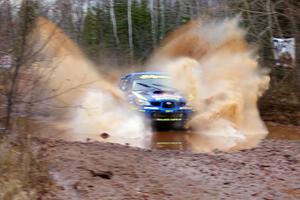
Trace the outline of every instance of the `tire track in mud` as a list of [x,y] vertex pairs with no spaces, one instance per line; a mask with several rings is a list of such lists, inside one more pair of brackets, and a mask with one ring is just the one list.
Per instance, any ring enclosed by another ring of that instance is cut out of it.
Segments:
[[[299,199],[300,149],[300,141],[276,140],[265,140],[257,148],[231,153],[214,152],[213,154],[194,154],[189,152],[152,150],[148,150],[107,143],[95,142],[87,143],[45,140],[37,140],[36,144],[44,150],[42,159],[50,164],[63,179],[62,185],[67,184],[67,190],[61,193],[59,187],[48,191],[55,196],[43,199],[67,199],[76,193],[71,189],[71,196],[59,196],[68,194],[68,187],[74,188],[81,199],[140,199],[210,199]],[[93,175],[90,171],[99,172],[111,172],[112,176],[109,179]]]
[[65,177],[60,173],[56,171],[49,171],[49,173],[54,181],[56,185],[62,189],[63,196],[67,196],[69,200],[70,199],[75,200],[79,200],[81,199],[79,195],[72,185],[72,180],[68,179]]

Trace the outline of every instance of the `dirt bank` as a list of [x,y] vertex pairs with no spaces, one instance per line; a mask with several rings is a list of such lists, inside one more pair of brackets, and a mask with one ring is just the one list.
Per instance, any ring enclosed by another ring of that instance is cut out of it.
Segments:
[[36,140],[36,148],[40,160],[47,163],[51,174],[56,185],[41,199],[93,199],[99,199],[103,200],[110,199],[126,199],[130,200],[135,199],[139,200],[144,199],[249,199],[300,199],[300,141],[276,140],[265,140],[257,148],[229,154],[217,152],[212,155],[204,154],[195,154],[188,152],[153,150],[146,150],[113,144],[96,142],[88,143],[44,140]]

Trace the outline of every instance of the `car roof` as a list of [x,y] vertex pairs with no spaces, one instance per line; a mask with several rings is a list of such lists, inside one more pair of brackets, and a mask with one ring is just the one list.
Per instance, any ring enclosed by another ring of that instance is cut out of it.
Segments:
[[133,77],[143,75],[164,75],[164,73],[157,71],[147,71],[145,72],[138,72],[130,73],[122,77],[122,79],[125,78]]
[[147,71],[145,72],[136,72],[128,74],[129,75],[153,75],[151,74],[158,75],[156,74],[160,75],[164,73],[157,71]]

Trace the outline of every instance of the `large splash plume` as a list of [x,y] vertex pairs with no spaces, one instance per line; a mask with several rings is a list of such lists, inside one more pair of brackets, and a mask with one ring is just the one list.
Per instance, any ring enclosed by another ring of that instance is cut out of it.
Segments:
[[220,21],[208,22],[199,20],[192,21],[171,33],[163,42],[161,46],[155,53],[148,63],[151,68],[162,69],[171,75],[174,79],[174,85],[186,95],[190,101],[195,111],[195,115],[188,124],[197,132],[187,138],[193,150],[204,152],[209,152],[213,150],[218,150],[227,151],[253,147],[262,139],[266,136],[268,132],[260,117],[256,104],[258,99],[268,87],[269,81],[269,77],[262,72],[258,65],[254,51],[250,48],[245,39],[245,31],[238,26],[239,19],[229,19],[224,21]]
[[36,65],[37,67],[37,72],[41,78],[46,94],[43,95],[42,99],[51,100],[52,106],[58,108],[54,111],[60,116],[58,126],[66,130],[63,138],[73,140],[86,141],[87,139],[121,143],[123,144],[128,143],[131,145],[143,147],[147,146],[150,132],[143,121],[143,118],[137,113],[129,109],[123,98],[122,93],[113,85],[106,81],[104,77],[100,75],[93,63],[88,60],[72,40],[68,38],[64,32],[53,23],[41,17],[37,19],[36,26],[30,38],[30,42],[33,47],[33,51],[37,52],[38,61]]

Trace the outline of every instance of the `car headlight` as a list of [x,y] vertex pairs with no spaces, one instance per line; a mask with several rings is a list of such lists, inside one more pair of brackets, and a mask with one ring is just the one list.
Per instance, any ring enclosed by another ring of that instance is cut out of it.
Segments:
[[135,101],[137,105],[143,106],[147,106],[151,105],[149,101],[144,99],[138,98],[137,97]]
[[179,109],[192,109],[193,108],[193,104],[189,101],[186,101],[184,105],[179,107],[181,108]]
[[193,105],[191,101],[187,101],[185,105],[185,107],[192,107]]

